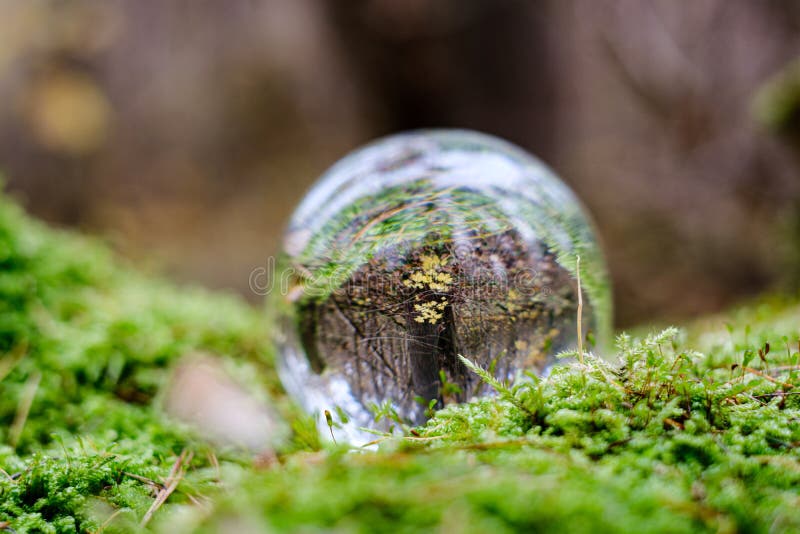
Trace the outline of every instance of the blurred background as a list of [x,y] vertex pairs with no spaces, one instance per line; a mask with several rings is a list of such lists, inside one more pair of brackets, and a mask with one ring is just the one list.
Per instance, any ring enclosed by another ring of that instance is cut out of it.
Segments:
[[628,0],[237,0],[223,2],[107,0],[85,1],[7,0],[0,2],[0,165],[8,190],[39,218],[104,236],[126,256],[183,280],[234,290],[258,301],[248,288],[248,275],[277,250],[284,222],[308,186],[336,159],[375,136],[418,127],[465,127],[501,136],[537,154],[570,184],[592,212],[605,245],[615,287],[617,322],[621,327],[648,320],[668,321],[713,311],[763,291],[795,290],[800,279],[800,62],[800,1],[698,0],[691,2]]

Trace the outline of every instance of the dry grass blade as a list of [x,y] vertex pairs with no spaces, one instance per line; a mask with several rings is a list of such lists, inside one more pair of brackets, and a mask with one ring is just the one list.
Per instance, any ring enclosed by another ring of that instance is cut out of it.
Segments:
[[37,372],[31,375],[28,379],[23,389],[21,397],[18,404],[16,415],[9,431],[9,443],[11,447],[16,448],[22,433],[39,386],[41,378],[41,374]]
[[214,468],[215,474],[215,481],[219,482],[221,479],[221,471],[219,462],[217,456],[212,452],[208,452],[208,458],[210,465]]
[[166,501],[175,490],[182,479],[185,472],[184,466],[191,461],[194,454],[184,449],[174,463],[167,477],[164,481],[163,487],[158,493],[153,503],[143,517],[140,523],[142,527],[146,526],[156,512]]
[[7,353],[3,359],[0,359],[0,381],[4,380],[10,373],[27,352],[27,344],[23,343],[20,343]]
[[123,508],[117,510],[108,517],[100,526],[97,531],[94,532],[94,534],[101,534],[113,521],[118,515],[125,511]]

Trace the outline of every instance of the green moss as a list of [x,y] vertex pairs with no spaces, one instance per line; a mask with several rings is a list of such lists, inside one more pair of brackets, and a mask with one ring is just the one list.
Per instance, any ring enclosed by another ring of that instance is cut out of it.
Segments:
[[[189,288],[179,289],[158,280],[146,279],[113,259],[106,246],[94,241],[49,229],[27,217],[16,205],[3,198],[0,205],[0,442],[0,525],[7,521],[18,532],[64,532],[96,530],[106,518],[95,518],[98,501],[139,519],[153,502],[152,487],[126,474],[157,480],[165,477],[182,448],[196,451],[187,480],[209,467],[210,447],[195,438],[190,431],[167,419],[154,401],[169,375],[171,363],[196,349],[224,355],[232,367],[250,367],[245,374],[258,378],[252,385],[277,392],[277,382],[271,366],[272,356],[261,316],[235,299]],[[220,461],[235,466],[248,461],[242,454],[216,451]],[[178,492],[174,501],[187,500],[186,494]],[[26,400],[30,401],[30,410],[24,418]]]
[[405,438],[385,437],[378,453],[346,454],[334,453],[286,458],[284,465],[266,472],[250,474],[241,490],[223,499],[203,525],[208,532],[232,524],[267,524],[279,530],[300,525],[363,531],[418,531],[436,527],[466,531],[521,530],[655,532],[739,532],[796,531],[800,526],[800,399],[789,385],[797,381],[798,370],[780,370],[782,366],[798,364],[796,321],[791,352],[768,353],[758,369],[741,370],[741,354],[717,354],[715,359],[684,349],[673,329],[637,342],[623,336],[618,340],[621,368],[597,360],[556,369],[548,379],[499,388],[506,392],[500,397],[447,408],[414,435]]
[[[0,525],[21,532],[134,532],[155,498],[151,484],[165,479],[182,450],[194,452],[179,486],[148,526],[155,530],[214,532],[335,529],[346,531],[455,531],[790,532],[800,529],[800,397],[799,372],[800,309],[792,299],[774,299],[696,324],[683,333],[671,329],[642,339],[619,336],[616,364],[594,359],[557,368],[550,377],[513,384],[493,384],[500,395],[444,408],[424,428],[408,429],[405,436],[376,436],[377,450],[352,452],[345,446],[321,445],[312,421],[289,410],[277,384],[262,313],[234,299],[146,278],[114,260],[102,244],[46,228],[29,219],[10,201],[0,200],[0,491]],[[159,393],[175,360],[197,349],[223,355],[228,365],[252,387],[269,393],[292,423],[294,438],[267,467],[239,452],[214,448],[168,418],[159,410]],[[19,421],[27,398],[31,408],[22,425]]]

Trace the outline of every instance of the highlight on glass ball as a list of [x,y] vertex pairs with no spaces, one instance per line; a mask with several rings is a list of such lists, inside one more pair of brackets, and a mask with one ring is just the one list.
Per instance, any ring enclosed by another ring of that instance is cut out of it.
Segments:
[[610,295],[604,261],[587,214],[569,188],[542,163],[523,150],[497,138],[469,131],[434,130],[405,133],[381,139],[351,153],[326,172],[307,194],[290,220],[281,261],[285,278],[277,306],[281,309],[280,370],[284,386],[305,408],[319,416],[322,429],[334,424],[339,439],[357,441],[365,436],[360,428],[388,430],[399,422],[420,426],[440,407],[495,392],[464,364],[459,354],[506,382],[521,378],[525,373],[546,374],[560,352],[590,347],[608,337],[610,330]]

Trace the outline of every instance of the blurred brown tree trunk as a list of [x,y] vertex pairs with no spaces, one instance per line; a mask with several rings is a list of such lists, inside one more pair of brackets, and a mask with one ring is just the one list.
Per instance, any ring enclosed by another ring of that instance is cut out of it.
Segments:
[[329,12],[350,59],[356,67],[359,82],[373,104],[377,129],[385,133],[428,127],[459,127],[476,129],[504,137],[525,146],[547,160],[554,152],[556,118],[552,104],[555,97],[551,26],[548,18],[549,2],[522,2],[514,0],[447,0],[438,2],[395,0],[343,0],[329,3]]

